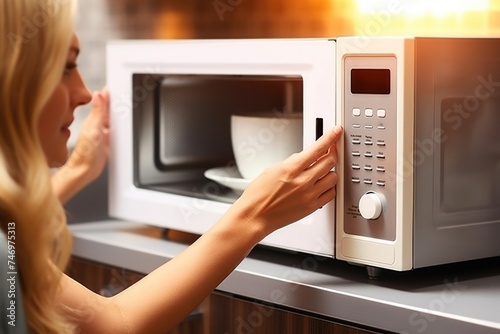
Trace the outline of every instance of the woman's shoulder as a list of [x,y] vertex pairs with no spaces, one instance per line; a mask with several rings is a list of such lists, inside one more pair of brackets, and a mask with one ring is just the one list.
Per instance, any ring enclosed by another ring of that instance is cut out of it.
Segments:
[[0,285],[0,308],[4,314],[0,320],[0,333],[27,333],[27,326],[24,311],[22,293],[20,287],[20,281],[16,259],[15,224],[12,229],[8,228],[6,232],[0,230],[0,279],[2,282]]

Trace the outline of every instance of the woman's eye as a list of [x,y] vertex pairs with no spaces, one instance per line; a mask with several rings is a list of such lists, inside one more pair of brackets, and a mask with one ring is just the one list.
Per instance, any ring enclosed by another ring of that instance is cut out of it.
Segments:
[[71,72],[71,71],[77,67],[77,64],[75,63],[67,63],[65,67],[64,73],[67,74]]

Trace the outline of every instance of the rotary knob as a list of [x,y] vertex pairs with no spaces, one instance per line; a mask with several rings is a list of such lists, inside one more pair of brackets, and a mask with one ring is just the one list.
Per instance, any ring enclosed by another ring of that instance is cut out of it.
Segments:
[[382,211],[382,201],[379,195],[373,192],[367,192],[360,198],[359,203],[359,210],[363,218],[371,220],[377,219],[381,215]]

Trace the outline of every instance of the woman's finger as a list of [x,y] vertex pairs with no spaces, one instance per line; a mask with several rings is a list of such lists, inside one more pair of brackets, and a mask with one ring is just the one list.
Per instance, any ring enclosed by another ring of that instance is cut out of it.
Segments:
[[324,155],[328,153],[331,147],[340,139],[342,132],[342,127],[337,125],[334,129],[326,133],[315,142],[308,148],[301,152],[300,161],[300,167],[304,169],[308,168]]

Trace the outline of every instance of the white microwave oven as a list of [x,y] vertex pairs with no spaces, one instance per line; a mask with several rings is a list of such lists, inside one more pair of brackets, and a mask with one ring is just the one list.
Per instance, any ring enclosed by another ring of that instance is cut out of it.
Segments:
[[[110,160],[109,208],[111,216],[202,235],[224,212],[239,194],[230,184],[205,178],[205,172],[219,166],[235,166],[230,137],[230,116],[234,111],[283,110],[291,106],[303,115],[302,146],[306,147],[337,123],[344,127],[344,135],[338,146],[339,155],[337,197],[331,203],[307,217],[268,236],[261,244],[278,248],[335,258],[357,264],[400,271],[500,255],[500,243],[495,241],[500,231],[500,38],[447,38],[379,37],[364,40],[355,36],[332,39],[181,40],[117,41],[108,43],[107,74],[111,94],[112,148]],[[237,176],[227,175],[230,180],[237,181]]]

